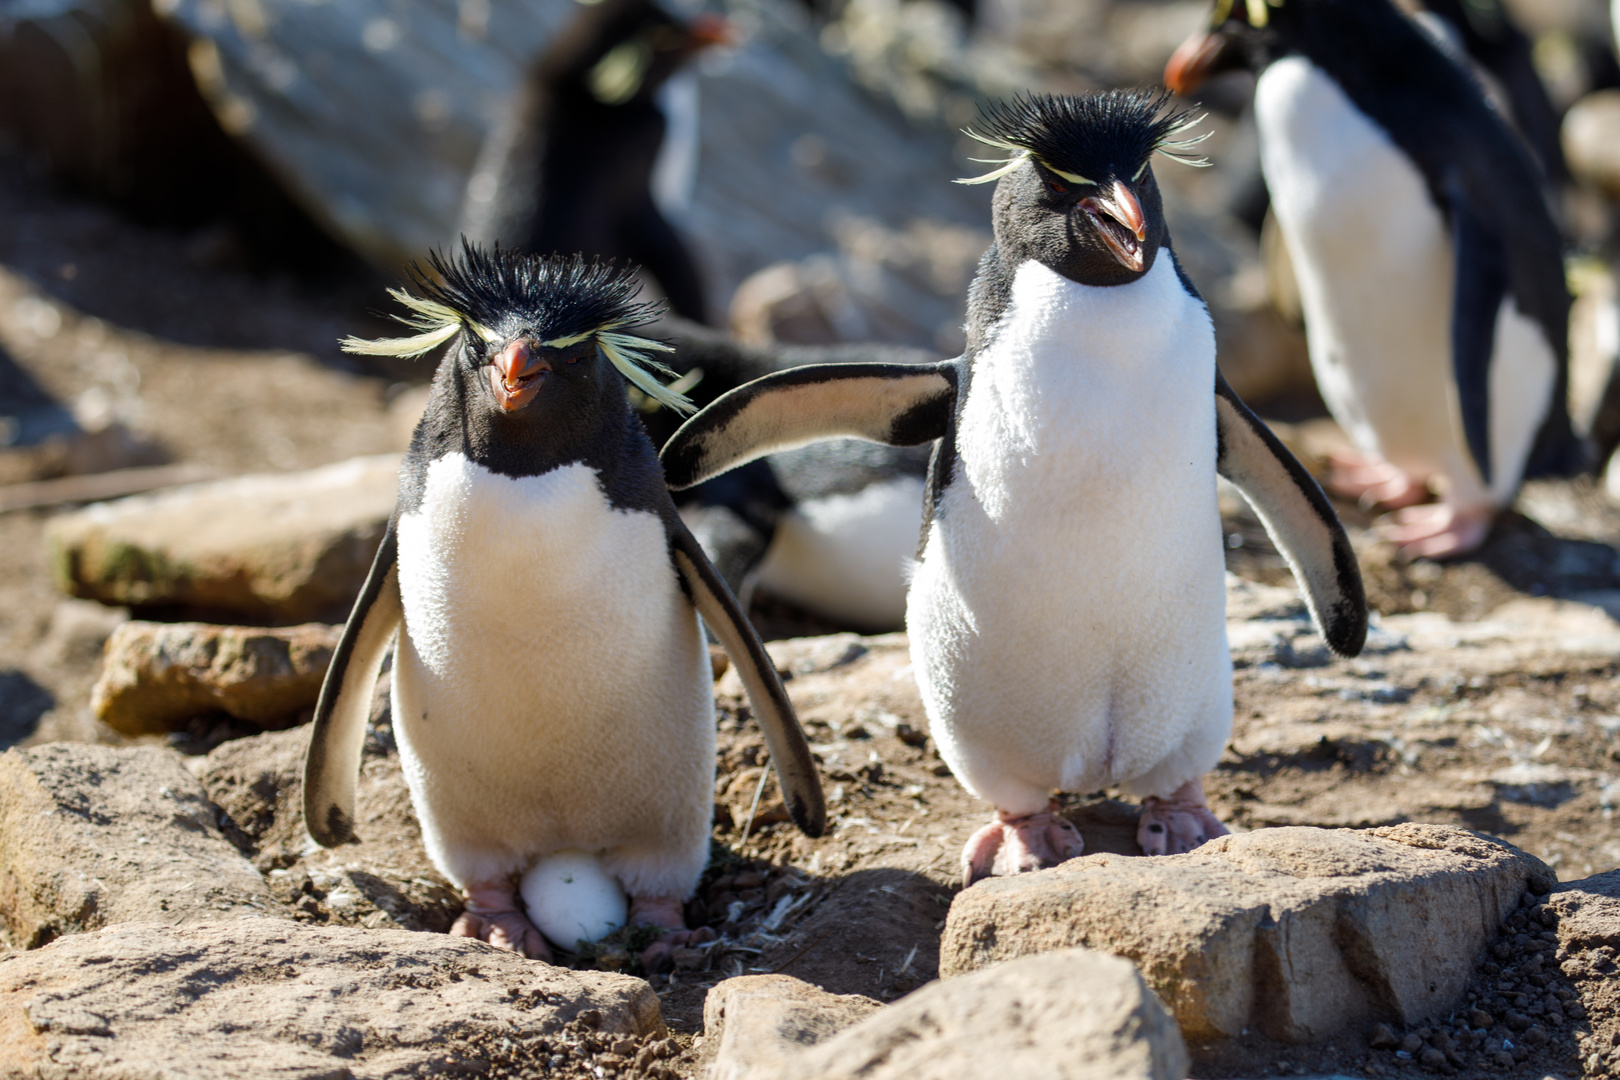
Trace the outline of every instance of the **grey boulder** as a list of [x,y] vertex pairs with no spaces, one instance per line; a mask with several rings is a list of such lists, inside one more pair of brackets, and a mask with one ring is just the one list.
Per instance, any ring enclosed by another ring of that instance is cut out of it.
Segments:
[[476,941],[405,931],[308,926],[276,920],[239,920],[180,927],[132,923],[70,938],[0,961],[0,1056],[11,1075],[71,1076],[91,1080],[137,1076],[181,1080],[226,1080],[272,1076],[289,1080],[456,1074],[540,1074],[550,1058],[586,1059],[608,1038],[633,1052],[635,1039],[664,1033],[657,997],[643,980],[610,973],[574,972],[527,960]]
[[285,916],[261,877],[219,829],[216,809],[176,752],[156,747],[121,748],[53,742],[33,749],[12,749],[0,755],[0,912],[11,945],[30,949],[59,937],[124,922],[153,921],[176,924],[243,916]]
[[1015,957],[1078,945],[1114,953],[1134,961],[1190,1039],[1233,1037],[1252,1027],[1280,1042],[1312,1042],[1377,1018],[1412,1023],[1451,1008],[1468,983],[1477,957],[1531,882],[1545,888],[1556,876],[1538,860],[1499,840],[1450,826],[1407,824],[1362,831],[1284,827],[1219,838],[1186,855],[1148,859],[1103,855],[1086,856],[1050,870],[981,882],[955,897],[941,943],[941,974],[949,979]]

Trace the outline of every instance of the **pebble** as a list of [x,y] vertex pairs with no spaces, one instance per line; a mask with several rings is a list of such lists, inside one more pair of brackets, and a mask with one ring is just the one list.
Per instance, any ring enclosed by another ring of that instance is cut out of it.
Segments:
[[1416,1032],[1407,1034],[1400,1042],[1400,1048],[1408,1053],[1415,1054],[1423,1047],[1423,1040]]
[[1487,1029],[1494,1025],[1495,1019],[1490,1013],[1480,1009],[1473,1009],[1468,1017],[1471,1027],[1478,1029],[1483,1028]]
[[1373,1026],[1369,1039],[1369,1047],[1373,1049],[1388,1049],[1396,1046],[1398,1041],[1390,1025],[1383,1023],[1378,1023]]
[[1504,1050],[1498,1050],[1492,1056],[1492,1060],[1497,1067],[1502,1068],[1511,1068],[1515,1062],[1512,1054]]

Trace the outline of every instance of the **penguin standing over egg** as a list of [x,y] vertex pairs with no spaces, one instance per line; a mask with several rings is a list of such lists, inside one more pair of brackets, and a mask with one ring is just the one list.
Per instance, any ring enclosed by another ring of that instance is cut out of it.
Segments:
[[1387,0],[1217,0],[1209,31],[1193,35],[1169,61],[1164,80],[1173,91],[1190,94],[1212,72],[1246,64],[1258,72],[1254,107],[1263,171],[1298,280],[1313,368],[1323,397],[1357,450],[1335,460],[1334,488],[1395,511],[1385,533],[1409,555],[1444,557],[1476,549],[1526,477],[1574,474],[1587,466],[1587,451],[1573,433],[1567,406],[1568,312],[1561,239],[1543,195],[1541,176],[1525,147],[1490,105],[1478,81]]
[[635,272],[574,257],[541,258],[464,246],[459,260],[431,259],[438,283],[417,274],[413,292],[394,291],[415,334],[401,339],[344,343],[351,352],[411,357],[447,346],[402,469],[398,504],[320,692],[305,772],[305,816],[311,836],[326,847],[352,839],[357,771],[373,687],[388,647],[396,642],[391,705],[404,770],[430,859],[467,896],[466,910],[451,930],[538,958],[550,956],[540,928],[566,948],[629,920],[681,932],[683,908],[708,860],[715,750],[712,672],[699,615],[730,655],[748,691],[794,822],[811,836],[821,834],[825,812],[812,758],[774,668],[745,617],[676,512],[651,444],[630,406],[626,382],[675,409],[690,407],[649,372],[660,344],[632,332],[656,316],[654,305],[635,302]]
[[1010,156],[979,182],[997,181],[992,204],[994,240],[970,289],[966,354],[925,368],[865,363],[802,368],[771,375],[721,397],[689,421],[661,452],[672,487],[694,483],[761,454],[839,435],[895,445],[935,444],[926,493],[921,547],[906,604],[915,673],[939,752],[966,789],[995,805],[997,816],[966,843],[964,881],[1047,866],[1082,852],[1083,840],[1057,810],[1052,794],[1120,786],[1144,797],[1138,839],[1147,854],[1183,852],[1227,830],[1208,808],[1200,780],[1223,752],[1231,725],[1232,671],[1225,633],[1225,572],[1215,476],[1226,476],[1250,500],[1294,569],[1329,647],[1343,656],[1359,652],[1368,621],[1359,571],[1344,531],[1315,482],[1231,391],[1217,371],[1209,311],[1175,261],[1150,158],[1188,155],[1187,115],[1166,112],[1167,95],[1117,91],[1080,96],[1024,98],[986,112],[974,134]]

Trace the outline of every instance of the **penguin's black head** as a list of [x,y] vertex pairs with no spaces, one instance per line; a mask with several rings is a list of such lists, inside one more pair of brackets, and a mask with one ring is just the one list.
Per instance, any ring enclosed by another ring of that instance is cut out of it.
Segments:
[[634,268],[587,260],[580,256],[530,256],[498,248],[488,252],[464,241],[460,256],[453,260],[430,254],[431,276],[411,266],[411,290],[391,290],[391,294],[412,313],[398,318],[419,333],[410,337],[377,341],[345,340],[346,351],[373,355],[416,356],[450,342],[440,373],[458,382],[465,409],[482,411],[498,424],[578,428],[586,418],[627,410],[625,379],[658,403],[689,413],[693,406],[677,392],[659,383],[647,369],[670,372],[647,355],[671,346],[626,332],[658,318],[661,306],[634,300],[640,287]]
[[1258,71],[1271,61],[1296,47],[1298,9],[1310,0],[1301,0],[1291,5],[1279,0],[1215,0],[1207,26],[1191,35],[1175,52],[1166,65],[1163,82],[1174,93],[1185,96],[1194,92],[1209,78],[1228,71],[1244,69]]
[[559,36],[540,61],[543,74],[554,86],[586,94],[601,105],[614,106],[651,99],[662,84],[692,57],[707,48],[732,42],[731,26],[722,16],[702,12],[688,19],[677,18],[655,0],[600,0],[584,8],[575,21]]
[[1201,138],[1177,138],[1197,121],[1186,114],[1164,110],[1170,95],[1134,90],[1116,90],[1083,95],[1026,97],[986,108],[968,134],[1014,155],[990,174],[963,182],[976,183],[999,180],[993,202],[993,224],[999,250],[1014,263],[1034,259],[1076,282],[1101,286],[1127,284],[1147,274],[1167,236],[1161,197],[1149,161],[1156,150],[1195,165],[1204,161],[1186,154]]

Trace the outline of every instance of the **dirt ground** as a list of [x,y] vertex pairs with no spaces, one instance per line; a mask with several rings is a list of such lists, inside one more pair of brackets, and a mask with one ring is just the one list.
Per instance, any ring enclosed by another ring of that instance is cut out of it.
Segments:
[[[300,468],[401,447],[405,428],[389,406],[404,384],[426,377],[425,366],[359,369],[334,347],[342,334],[375,332],[383,282],[351,264],[298,274],[251,264],[224,227],[182,235],[139,226],[108,209],[53,192],[13,157],[0,158],[0,393],[40,394],[80,414],[111,413],[154,440],[169,461],[202,465],[223,474]],[[721,978],[746,972],[785,972],[832,990],[893,1000],[936,975],[939,932],[958,881],[957,853],[988,810],[963,792],[937,758],[915,699],[903,639],[834,637],[801,654],[789,688],[822,765],[832,818],[827,837],[811,842],[774,817],[770,787],[749,821],[764,749],[732,678],[720,684],[722,712],[715,862],[688,915],[722,932],[721,945],[678,958],[676,970],[653,979],[683,1050],[669,1065],[690,1076],[705,991]],[[1620,778],[1620,658],[1574,655],[1512,670],[1437,671],[1419,653],[1394,646],[1353,661],[1247,662],[1239,649],[1233,743],[1210,782],[1216,812],[1236,828],[1294,824],[1361,827],[1411,820],[1461,824],[1501,836],[1542,858],[1567,880],[1620,865],[1611,818]],[[1341,508],[1355,533],[1375,608],[1384,617],[1428,612],[1477,623],[1528,597],[1566,597],[1620,613],[1620,509],[1591,482],[1533,484],[1479,556],[1452,564],[1398,563],[1354,507]],[[117,740],[87,713],[99,642],[118,615],[62,599],[51,584],[42,538],[51,510],[0,513],[0,746],[55,738]],[[1359,1035],[1328,1047],[1195,1047],[1197,1076],[1240,1076],[1412,1069]],[[1134,852],[1134,809],[1100,792],[1070,800],[1090,851]],[[1286,584],[1287,571],[1253,518],[1234,503],[1227,524],[1230,569],[1255,581]],[[1527,1060],[1491,1075],[1578,1075],[1582,1068],[1567,1029]],[[757,612],[768,629],[799,634],[826,628],[769,602]],[[1479,1001],[1496,993],[1483,972]]]

